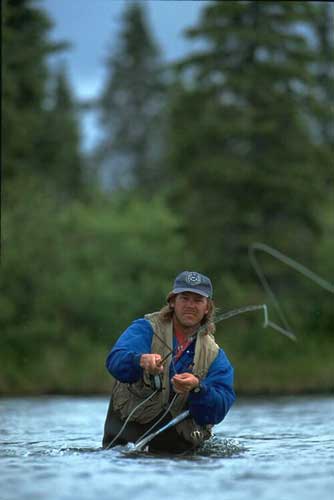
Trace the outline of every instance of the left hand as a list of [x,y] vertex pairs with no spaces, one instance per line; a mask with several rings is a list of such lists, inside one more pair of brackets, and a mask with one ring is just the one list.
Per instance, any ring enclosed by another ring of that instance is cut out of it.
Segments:
[[175,392],[181,394],[185,394],[199,386],[199,379],[195,376],[193,374],[189,373],[185,373],[177,374],[172,378],[172,382]]

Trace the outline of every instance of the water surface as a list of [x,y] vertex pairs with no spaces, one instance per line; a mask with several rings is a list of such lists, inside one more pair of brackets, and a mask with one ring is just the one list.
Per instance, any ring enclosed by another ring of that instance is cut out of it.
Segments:
[[118,500],[137,499],[209,500],[213,499],[240,500],[286,500],[331,499],[334,487],[334,397],[311,397],[246,400],[241,399],[235,404],[223,423],[215,427],[215,437],[198,453],[183,457],[158,456],[145,453],[133,454],[130,447],[119,447],[106,451],[101,449],[103,425],[109,398],[40,397],[30,398],[0,399],[0,498],[4,500],[83,500],[105,498]]

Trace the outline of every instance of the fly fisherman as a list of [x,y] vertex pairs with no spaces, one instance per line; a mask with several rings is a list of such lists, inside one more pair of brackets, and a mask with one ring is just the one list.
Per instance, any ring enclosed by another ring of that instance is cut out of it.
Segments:
[[120,337],[107,358],[106,365],[113,378],[112,393],[104,428],[103,447],[108,448],[114,445],[135,442],[165,424],[185,410],[189,409],[189,417],[155,437],[150,443],[149,449],[178,453],[198,447],[211,436],[211,427],[223,420],[235,399],[233,387],[233,369],[223,350],[216,344],[213,335],[215,330],[213,292],[210,278],[196,272],[184,271],[176,277],[172,291],[167,295],[167,304],[160,311],[146,316],[133,322]]

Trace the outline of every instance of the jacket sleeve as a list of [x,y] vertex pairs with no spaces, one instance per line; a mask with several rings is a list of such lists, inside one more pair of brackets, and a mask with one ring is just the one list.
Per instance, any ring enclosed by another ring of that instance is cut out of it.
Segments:
[[220,349],[218,355],[211,365],[206,377],[201,382],[201,390],[197,393],[191,392],[188,399],[190,412],[196,423],[200,425],[205,425],[209,424],[213,425],[222,421],[225,417],[236,398],[233,388],[233,368],[223,350]]
[[149,321],[145,319],[140,319],[133,322],[123,333],[119,338],[108,356],[106,362],[106,368],[115,378],[124,383],[133,383],[139,380],[142,376],[143,369],[140,366],[140,356],[145,353],[150,353],[151,349],[153,330]]

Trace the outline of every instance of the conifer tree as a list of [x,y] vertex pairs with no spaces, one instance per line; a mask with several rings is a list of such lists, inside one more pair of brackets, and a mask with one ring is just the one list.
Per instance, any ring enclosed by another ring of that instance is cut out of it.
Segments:
[[47,133],[40,149],[43,173],[48,177],[59,193],[66,197],[70,197],[78,195],[83,187],[83,160],[80,150],[80,130],[78,116],[78,108],[73,98],[71,90],[64,67],[62,67],[55,73],[49,98],[49,108],[45,112],[45,127]]
[[[333,194],[334,182],[334,170],[333,166],[334,144],[334,40],[333,32],[334,24],[334,6],[333,2],[310,2],[312,3],[308,6],[311,12],[312,21],[311,25],[316,55],[316,61],[312,67],[312,72],[315,80],[314,89],[311,98],[311,105],[312,113],[310,121],[311,125],[311,129],[315,140],[321,151],[321,160],[317,174],[322,178],[324,185],[324,190],[331,197],[330,202],[333,208],[334,198]],[[326,217],[328,196],[325,196],[324,217]]]
[[171,153],[170,160],[171,204],[184,214],[188,238],[199,257],[204,255],[208,273],[220,274],[219,267],[230,270],[244,279],[250,268],[247,258],[247,246],[254,241],[261,240],[308,263],[319,228],[317,207],[322,196],[322,184],[316,174],[318,162],[321,158],[304,115],[306,102],[314,84],[310,68],[316,57],[307,36],[300,28],[311,22],[307,2],[273,2],[269,1],[243,2],[226,1],[209,4],[204,10],[199,25],[188,31],[188,37],[202,41],[202,47],[178,65],[182,84],[174,98],[170,127]]
[[333,104],[334,100],[334,38],[333,34],[334,26],[334,6],[333,2],[312,2],[312,17],[313,21],[312,26],[315,39],[317,58],[315,66],[316,84],[316,96],[319,103],[317,107],[321,141],[329,146],[333,153],[334,143],[334,108]]
[[3,154],[4,175],[9,179],[29,170],[33,171],[37,165],[39,169],[38,153],[44,126],[44,101],[48,75],[47,58],[49,54],[62,48],[63,44],[52,44],[48,39],[48,33],[52,26],[50,19],[43,11],[35,6],[31,0],[4,0],[3,5],[3,48],[2,52],[3,88],[2,96],[3,114],[2,128],[3,132]]
[[163,91],[162,72],[158,49],[150,32],[142,4],[132,2],[126,9],[123,16],[121,29],[117,43],[107,60],[107,80],[98,106],[103,137],[98,148],[98,160],[101,166],[104,179],[108,178],[113,187],[134,187],[148,193],[156,183],[158,177],[162,146],[161,131],[161,116]]

